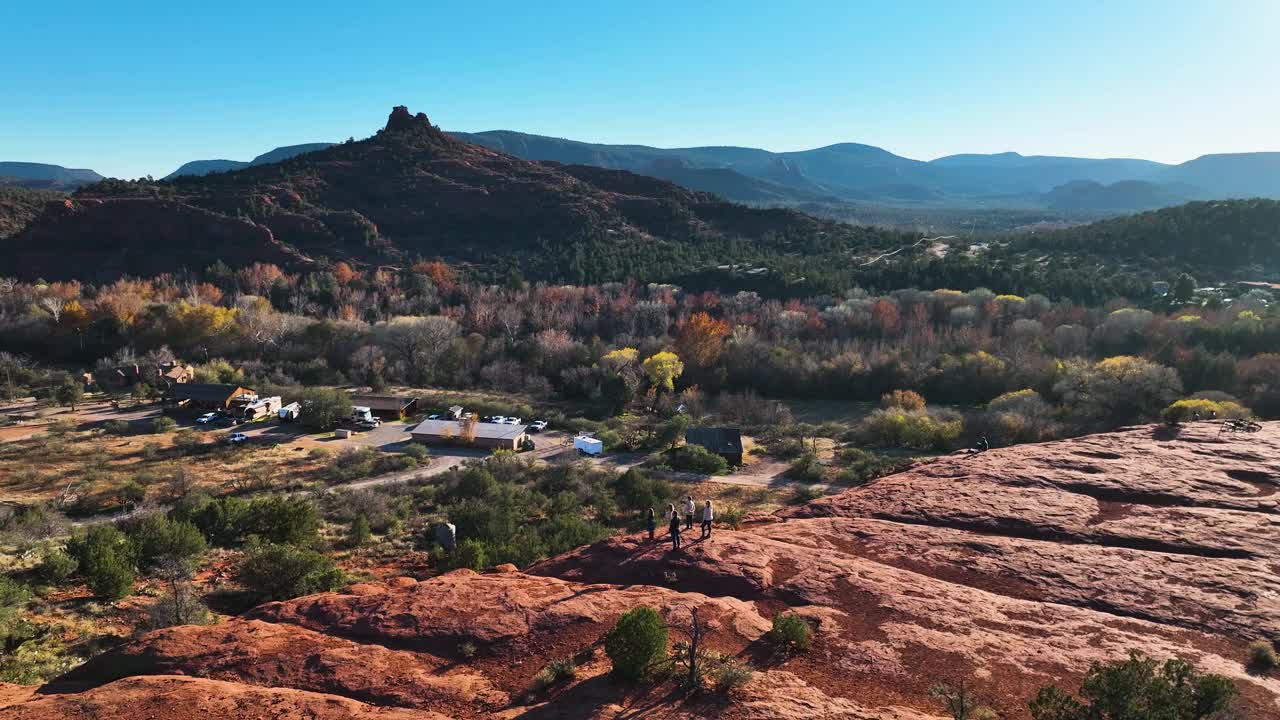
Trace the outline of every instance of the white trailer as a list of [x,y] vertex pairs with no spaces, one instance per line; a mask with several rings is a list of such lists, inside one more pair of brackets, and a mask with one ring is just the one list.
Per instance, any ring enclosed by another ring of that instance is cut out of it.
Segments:
[[351,419],[356,422],[373,422],[375,419],[372,413],[372,408],[365,406],[353,406],[352,411]]
[[294,402],[280,408],[278,411],[278,416],[281,422],[291,422],[295,421],[299,418],[301,410],[300,403]]
[[574,438],[574,448],[583,454],[595,456],[603,453],[603,444],[601,440],[585,435],[581,435]]
[[260,398],[246,406],[243,412],[244,419],[249,420],[265,417],[271,414],[277,413],[281,408],[282,398],[278,396],[269,396],[271,397]]

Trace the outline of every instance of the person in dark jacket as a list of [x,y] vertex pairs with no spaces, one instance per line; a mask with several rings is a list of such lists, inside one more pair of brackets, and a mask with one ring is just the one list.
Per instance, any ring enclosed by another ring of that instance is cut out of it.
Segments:
[[680,517],[674,505],[669,505],[669,532],[672,543],[672,549],[676,550],[680,549],[681,543],[681,526]]
[[656,523],[655,511],[651,506],[647,511],[647,525],[649,540],[652,541],[655,539]]

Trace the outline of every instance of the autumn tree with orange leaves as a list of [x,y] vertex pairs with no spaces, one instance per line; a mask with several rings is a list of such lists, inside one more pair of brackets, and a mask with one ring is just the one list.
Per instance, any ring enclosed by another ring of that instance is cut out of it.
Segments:
[[695,367],[706,368],[713,364],[721,355],[725,338],[729,336],[731,330],[727,322],[713,318],[707,312],[699,312],[692,315],[681,330],[676,342],[678,354]]

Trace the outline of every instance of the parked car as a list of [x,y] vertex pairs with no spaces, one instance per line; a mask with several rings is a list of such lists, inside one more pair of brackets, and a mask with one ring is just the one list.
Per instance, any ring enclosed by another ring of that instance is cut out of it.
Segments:
[[380,420],[376,419],[368,419],[360,420],[355,423],[357,427],[368,430],[375,429],[380,426]]
[[500,424],[511,425],[517,425],[521,424],[521,419],[517,417],[505,417],[498,421]]
[[543,420],[537,420],[531,423],[530,423],[527,429],[531,432],[540,432],[544,430],[548,427],[548,423]]
[[227,443],[233,445],[239,445],[248,441],[248,437],[245,433],[233,433],[227,436]]
[[201,425],[206,425],[218,418],[218,413],[210,412],[199,416],[195,419],[195,423]]
[[507,418],[504,416],[493,416],[486,419],[482,419],[482,422],[485,422],[499,424],[505,424]]
[[441,415],[437,414],[432,414],[427,417],[427,420],[439,420],[441,419]]

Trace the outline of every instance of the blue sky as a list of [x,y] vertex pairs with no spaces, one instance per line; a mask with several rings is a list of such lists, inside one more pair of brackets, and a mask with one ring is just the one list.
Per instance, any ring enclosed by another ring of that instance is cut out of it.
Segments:
[[1280,13],[1277,0],[1091,0],[854,2],[469,2],[209,2],[88,2],[4,2],[0,23],[0,158],[87,167],[112,176],[164,175],[191,158],[247,159],[279,145],[367,136],[380,126],[392,105],[406,104],[448,130],[510,129],[591,141],[676,146],[725,143],[791,151],[845,141],[865,142],[920,160],[963,151],[1127,157],[1179,162],[1206,153],[1280,149],[1280,53],[1274,44]]

